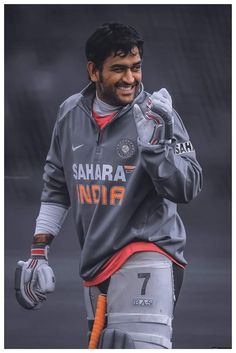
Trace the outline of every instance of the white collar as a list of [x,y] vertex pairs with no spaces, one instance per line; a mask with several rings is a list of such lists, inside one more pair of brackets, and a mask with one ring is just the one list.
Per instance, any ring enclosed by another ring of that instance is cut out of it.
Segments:
[[121,106],[113,106],[106,103],[99,98],[96,92],[96,96],[93,103],[93,109],[97,114],[102,116],[105,115],[109,115],[118,111],[123,107]]

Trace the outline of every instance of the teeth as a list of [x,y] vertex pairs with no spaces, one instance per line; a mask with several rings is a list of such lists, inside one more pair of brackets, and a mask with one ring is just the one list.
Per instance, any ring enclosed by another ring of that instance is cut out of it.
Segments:
[[126,90],[127,90],[127,91],[132,89],[133,87],[132,86],[126,87],[124,87],[120,86],[119,89]]

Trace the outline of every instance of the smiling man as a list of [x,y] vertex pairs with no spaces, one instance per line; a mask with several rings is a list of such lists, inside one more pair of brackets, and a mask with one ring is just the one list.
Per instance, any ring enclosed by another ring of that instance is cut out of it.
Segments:
[[53,292],[55,287],[54,273],[48,263],[48,252],[51,242],[58,234],[70,206],[73,213],[81,247],[80,274],[84,281],[86,306],[90,333],[89,348],[171,348],[173,314],[180,290],[186,261],[183,254],[186,240],[185,228],[177,211],[177,203],[188,203],[200,192],[202,185],[202,170],[196,159],[196,154],[182,120],[172,106],[172,99],[165,87],[152,94],[145,92],[142,83],[143,40],[133,27],[117,23],[107,23],[96,30],[89,38],[86,44],[87,69],[91,82],[81,92],[70,97],[60,106],[44,171],[44,184],[39,215],[37,219],[30,260],[18,262],[15,279],[16,298],[25,309],[36,309],[46,298],[47,293]]
[[132,103],[140,88],[141,76],[141,60],[139,50],[136,46],[130,50],[127,56],[122,53],[114,53],[106,59],[103,64],[102,70],[98,69],[93,61],[89,61],[87,65],[88,70],[91,80],[96,83],[96,89],[98,97],[105,102],[114,106]]

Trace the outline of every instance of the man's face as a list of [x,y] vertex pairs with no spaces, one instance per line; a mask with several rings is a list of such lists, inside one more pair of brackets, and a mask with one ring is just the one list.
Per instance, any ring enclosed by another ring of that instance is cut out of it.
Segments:
[[142,75],[141,66],[141,60],[138,48],[134,47],[130,53],[126,56],[122,55],[109,56],[104,62],[101,70],[96,69],[93,67],[93,75],[87,66],[90,73],[91,80],[96,83],[96,87],[97,93],[99,98],[105,102],[111,105],[117,106],[122,105],[126,105],[132,102],[138,93],[140,85]]

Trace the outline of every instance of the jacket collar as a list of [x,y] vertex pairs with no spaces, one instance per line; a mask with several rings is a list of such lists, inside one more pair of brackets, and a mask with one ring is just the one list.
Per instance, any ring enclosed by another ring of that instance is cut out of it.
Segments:
[[[94,83],[90,83],[80,92],[81,96],[81,102],[89,111],[93,111],[92,110],[93,101],[96,95],[96,90],[95,85]],[[140,87],[140,91],[133,101],[132,103],[128,104],[121,109],[122,114],[123,113],[131,109],[135,103],[141,103],[142,99],[143,101],[143,96],[144,88],[142,83],[141,81]]]

